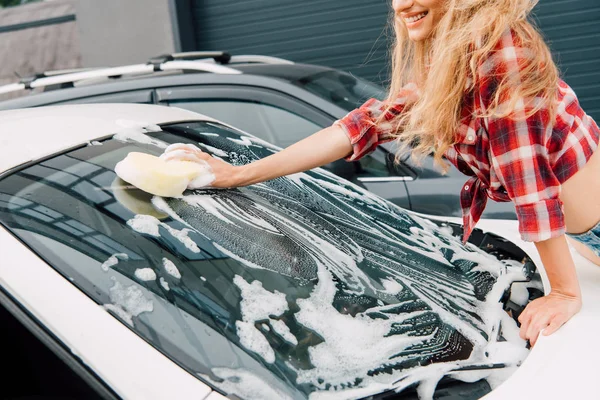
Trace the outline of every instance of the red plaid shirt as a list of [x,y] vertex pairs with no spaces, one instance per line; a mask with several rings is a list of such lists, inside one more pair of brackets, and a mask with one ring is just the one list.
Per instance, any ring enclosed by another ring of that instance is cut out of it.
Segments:
[[[502,76],[519,77],[519,59],[526,58],[529,50],[519,45],[511,31],[507,31],[492,54],[480,67],[474,90],[465,94],[462,123],[456,134],[455,143],[445,154],[446,158],[462,172],[471,177],[462,188],[460,198],[463,213],[464,231],[463,241],[467,240],[484,209],[488,198],[498,201],[514,201],[522,240],[538,242],[566,233],[560,193],[561,185],[583,167],[596,149],[600,138],[600,131],[594,120],[583,111],[572,89],[564,81],[559,82],[557,116],[554,125],[550,125],[547,109],[542,109],[528,118],[524,118],[528,108],[536,99],[518,104],[515,111],[518,118],[478,118],[474,116],[490,105],[494,90]],[[354,150],[347,160],[356,160],[373,151],[379,143],[394,139],[391,124],[387,123],[376,125],[374,121],[388,108],[386,103],[372,99],[334,124],[343,128],[349,137]],[[410,97],[419,95],[415,87],[407,85],[384,117],[388,122],[401,112]]]

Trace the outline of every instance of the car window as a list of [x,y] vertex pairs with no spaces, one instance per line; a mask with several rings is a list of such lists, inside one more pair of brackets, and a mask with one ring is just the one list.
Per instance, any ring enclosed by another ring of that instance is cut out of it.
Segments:
[[[424,219],[415,216],[323,170],[315,170],[241,188],[226,190],[209,189],[188,191],[180,199],[149,196],[116,177],[114,166],[132,150],[158,155],[171,143],[192,143],[234,165],[246,164],[276,152],[277,148],[216,123],[190,122],[162,127],[162,131],[147,133],[153,141],[124,136],[93,143],[21,168],[0,179],[0,223],[70,281],[145,340],[194,375],[225,393],[251,398],[254,388],[260,387],[261,398],[302,399],[316,392],[359,390],[365,395],[404,388],[393,382],[413,382],[415,366],[446,362],[445,367],[436,369],[436,381],[460,366],[477,370],[483,364],[500,368],[509,359],[493,357],[506,351],[523,358],[526,343],[510,340],[518,336],[516,322],[504,313],[497,298],[486,299],[487,293],[504,294],[515,280],[527,281],[520,260],[499,260]],[[490,347],[492,356],[482,356]]]
[[[169,105],[183,108],[206,115],[230,124],[269,142],[284,148],[324,128],[317,124],[288,110],[257,102],[230,100],[196,100],[192,101],[172,101]],[[356,162],[355,173],[357,177],[383,177],[392,175],[385,161],[386,151],[377,148],[374,153],[365,156]],[[353,179],[349,175],[346,179]]]
[[237,127],[258,137],[282,147],[286,147],[307,136],[320,130],[322,127],[305,118],[290,111],[264,103],[239,100],[226,100],[209,99],[205,100],[183,101],[173,101],[168,104],[204,114]]
[[294,82],[295,84],[320,97],[339,106],[345,110],[350,111],[358,107],[371,98],[375,98],[379,100],[385,99],[387,95],[386,91],[380,86],[373,83],[341,71],[332,70],[319,73],[305,77]]

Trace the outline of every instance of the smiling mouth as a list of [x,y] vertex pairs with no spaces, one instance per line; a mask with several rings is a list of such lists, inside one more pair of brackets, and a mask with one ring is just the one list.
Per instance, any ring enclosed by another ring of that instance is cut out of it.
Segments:
[[416,22],[424,18],[428,13],[427,11],[417,15],[405,18],[404,19],[407,23],[411,24]]

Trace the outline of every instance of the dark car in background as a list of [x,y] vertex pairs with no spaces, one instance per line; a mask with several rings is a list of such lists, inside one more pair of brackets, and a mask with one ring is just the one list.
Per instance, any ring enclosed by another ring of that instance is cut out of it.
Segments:
[[[114,68],[50,72],[23,79],[17,84],[0,87],[0,93],[30,89],[42,89],[46,92],[0,102],[0,110],[51,105],[82,103],[144,103],[179,107],[207,115],[246,131],[280,147],[285,147],[331,124],[372,97],[382,99],[387,95],[381,87],[339,70],[315,65],[299,64],[277,58],[262,56],[235,56],[222,52],[192,52],[157,57],[144,64]],[[363,187],[401,207],[425,214],[460,217],[459,193],[467,177],[453,168],[444,176],[434,167],[432,158],[425,159],[422,165],[417,166],[407,159],[394,165],[394,143],[386,143],[371,154],[356,162],[337,161],[326,166],[328,170]],[[516,219],[513,203],[498,203],[490,200],[482,218]]]

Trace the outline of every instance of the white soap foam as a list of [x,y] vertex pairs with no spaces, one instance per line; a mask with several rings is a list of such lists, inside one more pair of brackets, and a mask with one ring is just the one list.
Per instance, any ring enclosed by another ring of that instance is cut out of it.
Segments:
[[170,289],[168,282],[162,277],[161,276],[159,281],[161,285],[165,290],[169,291]]
[[161,226],[167,230],[172,236],[183,244],[186,248],[195,253],[200,253],[200,250],[196,243],[188,236],[191,229],[186,228],[179,230],[173,228],[167,224],[162,222],[153,216],[141,214],[137,214],[133,219],[127,221],[127,225],[128,225],[137,232],[150,235],[156,237],[160,237],[159,228]]
[[207,165],[205,166],[205,170],[189,182],[187,188],[190,189],[198,189],[210,187],[210,184],[215,181],[216,178],[207,162],[203,162]]
[[111,304],[105,304],[102,306],[106,311],[111,311],[116,314],[119,318],[123,319],[128,325],[133,326],[133,322],[132,315],[130,314],[119,306],[118,306]]
[[118,264],[119,260],[128,260],[128,255],[124,253],[116,253],[112,255],[106,260],[106,261],[101,264],[101,269],[106,272],[112,267],[117,264]]
[[171,235],[182,243],[187,248],[191,251],[195,253],[200,253],[200,249],[197,245],[188,235],[191,230],[187,228],[183,228],[182,230],[178,230],[172,227],[165,223],[160,223]]
[[214,147],[201,143],[199,143],[199,145],[211,152],[214,155],[221,157],[228,157],[229,155],[228,153],[224,151]]
[[[438,234],[434,223],[402,213],[397,216],[410,224],[418,223],[422,227],[412,227],[410,235],[399,231],[378,220],[373,226],[354,219],[358,228],[383,241],[388,239],[386,232],[402,239],[403,247],[448,266],[449,274],[429,269],[406,258],[407,265],[392,265],[394,261],[370,255],[370,261],[393,278],[382,282],[384,290],[371,287],[368,279],[355,279],[362,273],[355,261],[364,259],[360,246],[351,252],[337,243],[331,243],[295,221],[256,204],[256,208],[290,229],[286,234],[309,250],[318,265],[319,281],[309,298],[298,300],[299,310],[294,316],[298,322],[326,340],[310,348],[309,353],[314,369],[298,371],[298,383],[310,383],[322,390],[331,384],[338,390],[353,384],[357,378],[362,379],[362,384],[347,391],[326,391],[314,393],[311,398],[331,394],[332,398],[346,398],[347,393],[378,393],[383,387],[400,389],[407,383],[406,378],[416,373],[412,370],[370,376],[368,371],[386,364],[386,356],[392,364],[399,360],[394,356],[414,344],[428,342],[436,333],[425,336],[389,335],[392,324],[401,325],[404,321],[432,311],[422,311],[397,315],[391,313],[385,314],[389,319],[374,319],[361,313],[354,317],[341,313],[331,305],[337,288],[332,275],[346,283],[353,278],[347,290],[361,293],[370,290],[388,295],[392,292],[408,289],[424,302],[446,323],[467,337],[475,347],[471,357],[458,363],[437,364],[414,378],[413,383],[421,381],[420,393],[425,397],[434,390],[437,383],[446,373],[450,372],[467,380],[476,378],[477,373],[451,372],[458,367],[470,365],[474,362],[489,363],[500,358],[488,344],[484,334],[493,337],[498,321],[502,321],[502,334],[517,350],[507,351],[509,364],[518,364],[527,354],[524,342],[519,338],[517,325],[503,310],[498,300],[510,283],[523,278],[520,263],[501,262],[471,245],[463,246],[458,238],[451,236],[449,228]],[[473,295],[474,287],[462,274],[451,275],[455,268],[445,257],[446,248],[454,252],[453,261],[464,259],[472,261],[499,278],[485,302],[478,301]],[[242,344],[255,352],[268,362],[275,361],[274,352],[262,331],[255,328],[255,320],[244,318],[236,323]],[[325,187],[341,198],[350,196],[379,211],[397,213],[395,208],[370,195],[329,184],[321,185],[322,181],[305,174],[298,174],[291,180],[301,187],[312,190],[304,185],[305,180]],[[277,318],[283,311],[269,300],[271,293],[260,287],[263,291],[255,290],[251,301],[261,303],[263,319],[268,321],[277,335],[287,336],[286,326],[277,328]],[[212,204],[204,209],[226,222],[241,224],[242,219],[238,215],[232,216]],[[216,247],[224,253],[252,268],[263,268],[224,248],[215,243]],[[175,218],[179,218],[163,201],[158,208]],[[380,307],[371,307],[365,314],[392,308],[380,303]],[[489,376],[489,380],[498,379],[501,374],[493,372]],[[192,202],[188,204],[202,206],[205,202]],[[248,300],[244,294],[240,306]],[[472,316],[479,313],[483,321]],[[368,215],[363,213],[367,220],[372,221]],[[394,386],[396,380],[402,381]]]
[[156,217],[148,215],[138,214],[134,218],[127,221],[127,225],[128,225],[137,232],[150,235],[156,237],[160,237],[159,231],[159,227],[162,223]]
[[333,300],[337,289],[330,272],[320,265],[318,270],[319,280],[317,285],[309,298],[296,300],[300,310],[294,315],[297,321],[324,339],[325,341],[309,348],[310,359],[314,368],[307,370],[298,370],[297,383],[309,383],[324,390],[327,384],[342,385],[351,382],[356,378],[367,377],[370,371],[379,367],[408,347],[426,342],[432,338],[434,334],[417,337],[405,335],[388,335],[392,327],[416,316],[424,312],[394,315],[388,314],[389,319],[374,319],[360,312],[354,317],[349,314],[342,314],[332,306]]
[[[241,294],[240,310],[242,316],[242,320],[236,322],[237,333],[241,344],[245,347],[261,356],[267,362],[272,364],[275,360],[275,354],[269,343],[263,333],[254,326],[256,322],[261,320],[270,319],[271,315],[279,316],[289,309],[285,294],[276,291],[270,292],[262,287],[262,282],[255,280],[250,284],[237,274],[233,281],[240,290]],[[284,326],[279,326],[281,332],[277,331],[274,324],[272,323],[274,330],[287,340],[291,342],[295,339],[289,331],[283,322],[279,321]]]
[[136,269],[135,273],[134,273],[136,277],[140,280],[145,281],[152,281],[156,280],[157,277],[155,271],[150,268],[144,268],[140,269]]
[[132,285],[125,287],[113,278],[114,284],[109,290],[109,296],[112,304],[103,305],[107,309],[115,312],[121,317],[130,325],[133,325],[133,318],[144,312],[153,312],[153,304],[151,300],[145,298],[141,289],[135,285]]
[[235,205],[236,204],[225,203],[210,195],[189,195],[182,198],[186,203],[192,206],[201,207],[214,216],[219,218],[222,221],[232,225],[241,226],[236,221],[251,225],[256,228],[267,231],[273,234],[281,235],[280,231],[275,227],[263,219],[251,214],[246,210]]
[[145,133],[161,131],[161,128],[157,125],[136,121],[120,119],[115,122],[123,128],[112,137],[114,139],[125,142],[135,142],[145,144],[150,144],[165,149],[168,145],[164,142],[150,137]]
[[168,259],[167,258],[163,258],[163,266],[166,272],[170,275],[177,279],[181,279],[181,275],[178,269],[174,263]]
[[247,137],[243,136],[240,136],[239,139],[237,139],[229,137],[227,139],[239,145],[245,146],[249,146],[253,145],[252,141]]
[[200,149],[196,146],[192,144],[176,143],[168,146],[159,158],[165,161],[171,161],[175,160],[180,161],[189,161],[194,162],[201,167],[195,177],[191,179],[187,186],[188,189],[198,189],[207,187],[216,179],[209,164],[198,155]]
[[296,337],[292,334],[289,328],[283,321],[279,320],[271,319],[270,322],[272,326],[274,331],[278,334],[285,340],[293,345],[298,345],[298,341]]
[[385,291],[389,294],[394,295],[400,293],[403,289],[404,291],[404,286],[397,281],[390,278],[391,279],[386,279],[382,281],[382,285],[384,286]]

